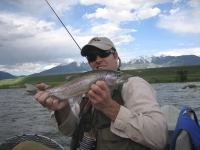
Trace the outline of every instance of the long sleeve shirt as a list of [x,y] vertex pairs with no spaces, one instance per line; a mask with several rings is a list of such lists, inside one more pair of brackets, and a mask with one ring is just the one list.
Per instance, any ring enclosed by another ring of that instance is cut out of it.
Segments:
[[[124,105],[119,107],[120,109],[115,121],[111,121],[110,130],[115,134],[121,137],[133,139],[132,140],[153,149],[164,149],[167,139],[167,124],[166,119],[161,110],[159,105],[156,100],[156,93],[149,83],[139,77],[130,77],[128,82],[124,83],[121,93],[122,97],[124,101]],[[66,121],[62,125],[58,126],[54,113],[52,113],[51,118],[53,123],[59,130],[63,134],[71,137],[78,123],[79,119],[78,115],[80,110],[79,102],[76,102],[72,108],[70,113]]]

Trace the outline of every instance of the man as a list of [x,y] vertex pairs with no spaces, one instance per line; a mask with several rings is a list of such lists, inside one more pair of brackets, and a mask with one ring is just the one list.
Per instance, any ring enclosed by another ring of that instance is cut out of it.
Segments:
[[[83,95],[82,99],[77,101],[72,108],[71,108],[68,100],[59,101],[49,95],[48,93],[41,91],[35,95],[35,99],[45,107],[53,111],[51,118],[52,118],[53,123],[63,135],[72,136],[71,149],[76,149],[81,146],[83,134],[87,132],[97,140],[94,143],[93,149],[103,150],[112,149],[123,150],[128,149],[132,150],[145,149],[164,149],[167,138],[167,125],[166,120],[160,109],[159,105],[156,100],[156,96],[155,92],[149,84],[144,80],[138,77],[132,77],[125,83],[116,89],[111,91],[105,83],[104,81],[98,81],[92,85],[90,90],[88,91],[87,95]],[[83,47],[81,51],[81,55],[86,57],[90,66],[91,66],[92,70],[102,70],[106,69],[111,70],[118,70],[121,63],[117,52],[115,47],[112,41],[105,37],[95,37],[90,40],[88,44]],[[46,84],[41,84],[37,87],[41,89],[46,89]]]

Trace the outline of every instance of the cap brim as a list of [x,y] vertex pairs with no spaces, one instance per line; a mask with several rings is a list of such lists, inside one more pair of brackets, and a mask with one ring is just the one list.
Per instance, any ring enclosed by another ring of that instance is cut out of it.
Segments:
[[86,56],[89,49],[90,48],[91,50],[91,47],[95,47],[102,50],[108,50],[112,48],[113,47],[107,44],[99,43],[91,43],[93,44],[88,44],[83,47],[81,51],[81,54],[82,56]]

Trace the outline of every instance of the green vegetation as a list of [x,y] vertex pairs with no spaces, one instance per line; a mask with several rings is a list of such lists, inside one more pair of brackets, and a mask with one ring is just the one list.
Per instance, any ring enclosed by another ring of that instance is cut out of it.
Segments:
[[181,70],[187,70],[187,82],[200,81],[200,65],[196,65],[192,66],[184,66],[172,67],[154,68],[141,69],[133,70],[124,70],[124,72],[131,74],[135,76],[138,76],[143,78],[150,83],[163,83],[178,82],[182,82],[179,76],[177,76],[177,72]]
[[12,88],[25,87],[24,83],[25,84],[26,83],[35,85],[39,83],[43,83],[48,84],[54,86],[66,81],[66,77],[70,75],[73,75],[71,74],[61,74],[57,75],[53,75],[37,76],[32,76],[22,77],[14,79],[10,79],[0,80],[0,88]]
[[[187,82],[198,81],[200,82],[200,65],[196,65],[192,66],[183,66],[173,67],[153,68],[129,70],[121,70],[123,71],[134,76],[138,76],[141,77],[150,83],[163,83],[178,82],[182,82],[179,75],[177,75],[177,72],[181,71],[179,70],[187,71],[187,76],[186,74]],[[27,83],[35,85],[36,84],[41,83],[45,83],[54,86],[59,84],[65,82],[66,77],[73,74],[60,74],[58,75],[54,75],[36,76],[32,76],[22,77],[15,79],[0,80],[0,88],[7,88],[24,87],[24,84]]]
[[187,81],[187,77],[188,71],[186,70],[181,69],[177,71],[178,78],[179,78],[181,82]]

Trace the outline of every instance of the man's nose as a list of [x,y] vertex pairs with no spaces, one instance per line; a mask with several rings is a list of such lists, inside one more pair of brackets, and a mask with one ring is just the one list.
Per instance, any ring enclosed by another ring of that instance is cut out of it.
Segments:
[[101,57],[97,55],[96,62],[101,62],[102,60],[102,58]]

